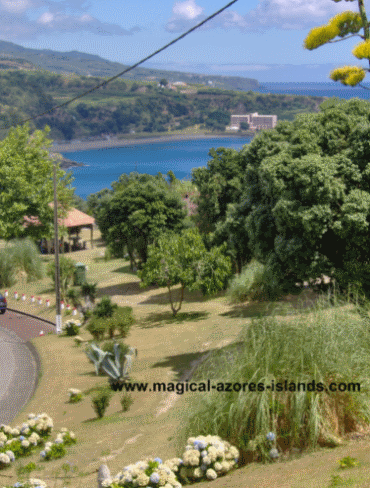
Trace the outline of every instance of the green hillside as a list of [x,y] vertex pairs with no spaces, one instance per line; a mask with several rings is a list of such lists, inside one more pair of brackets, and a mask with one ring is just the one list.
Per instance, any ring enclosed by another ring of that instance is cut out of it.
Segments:
[[[209,88],[203,85],[188,85],[169,88],[162,87],[156,82],[140,82],[118,79],[69,105],[31,121],[31,128],[43,129],[47,124],[51,129],[50,137],[59,141],[92,137],[115,136],[126,134],[158,134],[195,128],[208,131],[223,132],[229,123],[231,115],[254,112],[262,114],[276,114],[279,120],[292,120],[297,113],[317,111],[319,104],[325,99],[317,97],[265,94]],[[60,75],[38,70],[19,70],[5,69],[0,71],[0,128],[12,124],[16,124],[28,118],[47,111],[53,107],[92,88],[102,82],[103,78],[72,75]],[[5,137],[7,131],[1,129],[0,138]]]
[[[76,51],[66,52],[61,52],[49,50],[42,50],[26,48],[6,41],[0,41],[0,57],[6,58],[11,60],[20,58],[37,67],[58,74],[76,74],[82,76],[112,77],[129,66],[103,59],[99,56]],[[122,77],[124,79],[143,81],[159,80],[164,78],[171,82],[182,81],[187,83],[206,84],[212,81],[212,85],[219,88],[245,91],[258,88],[259,84],[257,80],[248,78],[207,75],[150,69],[140,67],[133,70]]]

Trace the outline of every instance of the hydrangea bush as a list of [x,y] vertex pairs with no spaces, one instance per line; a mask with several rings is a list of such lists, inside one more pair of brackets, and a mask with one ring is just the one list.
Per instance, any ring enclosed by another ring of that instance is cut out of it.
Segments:
[[179,470],[178,477],[182,482],[187,484],[192,482],[206,480],[212,480],[224,475],[237,466],[239,455],[238,449],[226,441],[224,441],[218,436],[208,436],[189,437],[183,456],[183,462]]
[[68,389],[69,401],[71,403],[76,403],[81,401],[83,397],[83,395],[81,391],[77,389],[73,388]]
[[149,458],[143,461],[138,461],[137,463],[127,466],[112,479],[108,479],[103,482],[103,486],[113,488],[123,487],[127,488],[138,487],[143,487],[152,488],[160,486],[166,488],[182,488],[181,484],[178,480],[175,473],[167,462],[163,463],[160,458]]
[[[33,414],[28,414],[28,420],[20,426],[13,428],[4,424],[0,424],[0,469],[9,467],[17,458],[29,455],[37,447],[45,446],[41,453],[41,457],[47,460],[62,457],[65,453],[65,447],[76,443],[75,434],[64,427],[58,433],[54,442],[45,442],[52,432],[53,426],[53,420],[45,413],[37,415]],[[28,484],[23,486],[28,488]],[[31,481],[26,482],[31,484]]]
[[175,458],[163,462],[160,458],[150,458],[125,467],[117,475],[112,478],[106,479],[103,483],[104,488],[134,488],[138,487],[151,488],[182,488],[183,484],[191,483],[203,480],[211,480],[223,475],[236,467],[239,457],[239,451],[229,443],[216,436],[199,436],[189,438],[183,455],[183,459]]

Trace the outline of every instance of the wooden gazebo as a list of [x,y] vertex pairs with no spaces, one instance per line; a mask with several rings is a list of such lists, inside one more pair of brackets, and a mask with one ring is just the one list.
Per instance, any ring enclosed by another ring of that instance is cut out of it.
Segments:
[[[73,251],[87,248],[86,247],[86,243],[79,243],[80,239],[79,235],[82,228],[90,228],[91,234],[91,249],[93,246],[93,228],[95,224],[95,219],[92,217],[75,208],[71,208],[67,213],[66,218],[58,218],[58,225],[67,229],[68,235],[68,243],[64,242],[64,238],[61,236],[60,242],[62,250],[66,248]],[[54,252],[54,241],[44,239],[40,245],[49,253]],[[27,225],[40,225],[39,220],[35,217],[24,217],[26,227]],[[52,207],[54,204],[48,204]]]

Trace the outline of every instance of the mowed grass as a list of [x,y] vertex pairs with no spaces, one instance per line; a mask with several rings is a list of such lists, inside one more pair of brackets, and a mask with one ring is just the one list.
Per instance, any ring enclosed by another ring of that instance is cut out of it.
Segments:
[[[191,393],[181,395],[150,392],[133,392],[134,402],[129,411],[123,413],[120,403],[121,393],[114,393],[104,418],[98,421],[91,404],[91,389],[108,384],[107,377],[96,375],[81,346],[76,346],[73,337],[51,335],[37,338],[32,341],[39,352],[42,363],[42,375],[34,396],[11,425],[21,424],[30,412],[36,413],[47,412],[54,420],[55,430],[66,427],[75,433],[79,443],[67,449],[67,455],[63,459],[49,462],[39,462],[37,454],[23,459],[5,473],[15,475],[16,466],[32,461],[43,467],[42,471],[33,471],[32,476],[45,479],[50,487],[95,488],[97,481],[96,469],[105,462],[114,475],[126,465],[150,456],[168,459],[178,454],[178,433],[183,426]],[[272,311],[272,304],[265,303],[230,306],[222,294],[206,301],[199,293],[186,293],[183,307],[175,320],[171,315],[166,290],[154,288],[141,289],[136,275],[130,272],[128,263],[121,260],[103,261],[104,249],[96,236],[95,248],[69,254],[74,260],[88,264],[87,278],[89,282],[98,282],[98,296],[109,294],[118,305],[132,305],[137,321],[125,342],[139,350],[131,374],[133,381],[147,383],[185,380],[205,355],[228,347],[247,331],[253,317],[261,315],[269,316]],[[352,441],[348,440],[341,446],[334,449],[324,448],[272,465],[250,464],[223,478],[201,484],[205,488],[251,488],[256,486],[287,487],[369,486],[370,466],[368,459],[369,440]],[[35,283],[18,283],[9,293],[16,288],[19,294],[27,293],[26,303],[9,298],[9,306],[29,311],[53,319],[55,313],[52,288],[50,277]],[[280,318],[300,324],[296,308],[298,297],[288,297],[280,306]],[[339,470],[337,460],[349,455],[358,459],[361,466],[348,470]],[[78,469],[70,480],[54,479],[57,475],[61,476],[61,465],[69,461]],[[68,403],[68,388],[77,388],[87,393],[82,402],[75,404]],[[28,297],[32,294],[50,298],[52,305],[49,309],[30,304]],[[331,475],[340,475],[344,483],[330,486]],[[308,304],[316,298],[309,292],[305,292],[301,298]],[[92,338],[86,330],[82,329],[80,336],[88,341]]]

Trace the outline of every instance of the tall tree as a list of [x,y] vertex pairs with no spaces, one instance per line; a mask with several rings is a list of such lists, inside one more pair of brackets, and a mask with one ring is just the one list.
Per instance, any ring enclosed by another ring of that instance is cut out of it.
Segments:
[[[370,35],[369,24],[363,0],[345,0],[353,2],[357,1],[359,12],[345,11],[338,14],[329,20],[327,24],[311,29],[304,42],[305,49],[313,50],[323,45],[348,39],[354,37],[359,37],[363,40],[352,50],[352,54],[358,59],[367,59],[369,63],[369,68],[354,66],[346,66],[335,69],[330,73],[330,78],[335,81],[339,81],[345,85],[352,86],[361,85],[361,81],[365,78],[366,72],[370,71]],[[342,0],[332,0],[337,3]],[[362,29],[364,34],[358,34]]]
[[[349,101],[333,103],[321,108],[321,113],[298,116],[294,122],[279,123],[275,129],[258,135],[242,153],[247,165],[240,203],[235,209],[234,219],[239,219],[240,228],[244,231],[232,236],[250,247],[253,257],[274,269],[274,274],[294,287],[295,282],[316,278],[324,274],[336,278],[343,283],[343,270],[347,270],[345,278],[349,283],[359,266],[364,270],[370,261],[369,241],[370,235],[370,128],[369,119],[370,103],[354,99]],[[370,272],[366,279],[370,282]]]
[[133,251],[136,250],[142,263],[146,263],[148,246],[166,230],[173,230],[178,231],[182,229],[187,212],[178,196],[169,192],[167,182],[164,186],[158,185],[158,178],[150,175],[143,175],[147,181],[139,181],[142,179],[132,177],[132,182],[123,187],[117,185],[112,197],[102,202],[100,211],[98,213],[97,221],[100,228],[104,229],[104,238],[108,244],[122,247],[126,246],[133,262]]
[[[16,237],[31,235],[38,238],[49,237],[53,234],[53,211],[48,204],[53,201],[53,162],[48,150],[52,142],[47,137],[49,130],[47,126],[43,131],[38,130],[31,134],[27,124],[11,130],[8,136],[0,142],[0,237],[7,240]],[[74,190],[69,187],[72,177],[59,168],[57,174],[58,184],[57,188],[58,200],[63,208],[68,207]],[[24,228],[24,216],[36,216],[42,225]]]
[[[186,288],[190,291],[201,290],[204,295],[211,295],[224,289],[231,274],[231,263],[229,258],[223,254],[224,249],[220,247],[214,247],[208,252],[197,229],[187,229],[178,234],[167,234],[160,237],[155,245],[149,246],[149,254],[148,259],[143,268],[139,273],[143,287],[155,284],[167,288],[172,312],[175,317],[181,308]],[[177,300],[173,288],[173,287],[180,284]]]

